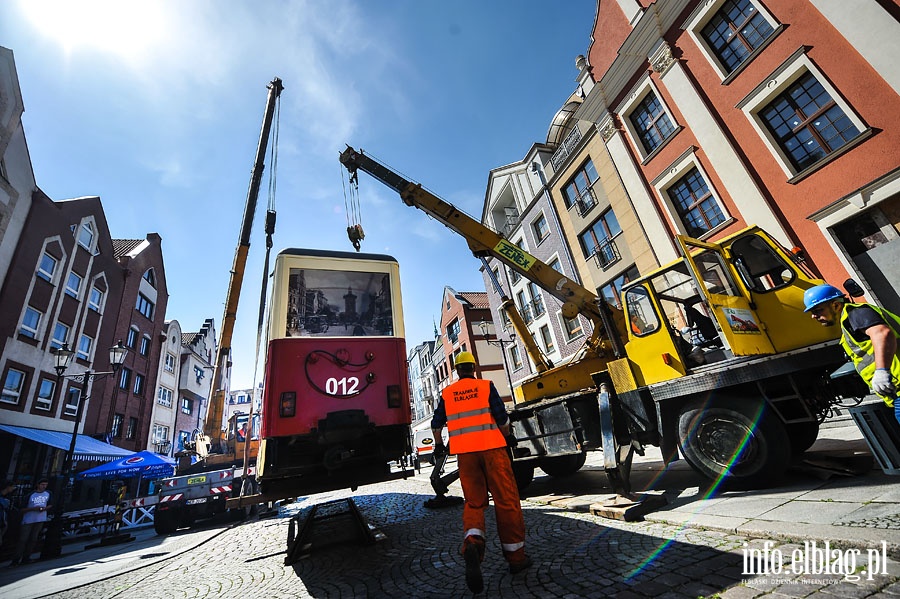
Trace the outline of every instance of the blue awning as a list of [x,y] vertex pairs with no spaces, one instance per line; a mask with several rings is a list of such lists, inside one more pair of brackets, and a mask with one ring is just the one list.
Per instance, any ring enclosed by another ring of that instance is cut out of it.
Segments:
[[[78,434],[76,442],[74,461],[109,461],[134,454],[135,452],[114,446],[85,435]],[[71,443],[71,433],[26,427],[0,424],[0,430],[46,445],[67,451]]]

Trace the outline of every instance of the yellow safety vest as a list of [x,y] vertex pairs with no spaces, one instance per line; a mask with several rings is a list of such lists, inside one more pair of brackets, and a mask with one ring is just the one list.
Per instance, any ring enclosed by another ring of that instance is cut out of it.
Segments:
[[491,413],[489,403],[490,381],[471,378],[464,378],[441,390],[446,413],[449,438],[449,449],[452,454],[468,453],[487,450],[506,446],[506,441]]
[[[868,338],[861,342],[857,342],[849,332],[846,325],[851,310],[861,306],[867,306],[877,312],[892,330],[896,338],[900,339],[900,317],[876,305],[866,304],[846,303],[843,308],[841,318],[841,329],[842,333],[841,344],[853,362],[857,371],[867,385],[871,386],[871,382],[876,369],[874,358],[874,349],[872,341]],[[900,381],[900,359],[895,351],[890,366],[890,371],[895,381]],[[893,397],[879,395],[889,407],[893,407],[894,401]]]

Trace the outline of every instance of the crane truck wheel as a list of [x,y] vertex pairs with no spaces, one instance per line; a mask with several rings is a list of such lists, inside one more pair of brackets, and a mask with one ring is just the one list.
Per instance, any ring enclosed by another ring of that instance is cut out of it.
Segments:
[[583,451],[579,453],[552,457],[546,457],[540,460],[539,467],[548,475],[552,477],[563,477],[571,475],[577,472],[584,464],[586,460],[586,455]]
[[797,456],[810,448],[815,442],[818,436],[820,427],[819,422],[815,421],[807,422],[793,423],[787,425],[787,432],[790,442],[792,453]]
[[163,511],[155,510],[154,517],[154,529],[157,534],[161,536],[170,534],[176,531],[178,527],[177,517],[169,510]]
[[791,445],[784,425],[769,409],[764,400],[739,397],[721,397],[708,399],[701,398],[686,405],[678,418],[679,449],[693,469],[708,479],[715,480],[722,479],[730,488],[758,488],[776,482],[787,468],[791,454]]
[[[232,521],[245,521],[258,514],[258,503],[228,510]],[[258,486],[253,478],[248,478],[243,480],[240,491],[235,496],[242,496],[253,495],[258,492]]]

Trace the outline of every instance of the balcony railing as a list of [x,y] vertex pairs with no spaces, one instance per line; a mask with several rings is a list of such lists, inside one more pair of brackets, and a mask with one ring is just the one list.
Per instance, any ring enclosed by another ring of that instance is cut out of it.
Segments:
[[580,195],[576,201],[576,203],[578,210],[580,216],[585,216],[592,208],[596,206],[598,202],[594,190],[590,187],[585,193]]
[[555,171],[559,171],[561,167],[565,162],[570,154],[576,147],[583,137],[576,123],[571,132],[566,137],[563,142],[551,158],[551,163]]
[[614,263],[618,261],[621,257],[616,244],[612,239],[606,239],[601,242],[594,252],[594,257],[599,268],[604,269],[604,270]]

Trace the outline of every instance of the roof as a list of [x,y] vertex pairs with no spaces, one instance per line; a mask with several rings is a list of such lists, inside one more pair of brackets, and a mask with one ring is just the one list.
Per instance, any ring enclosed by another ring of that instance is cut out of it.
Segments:
[[140,244],[146,240],[143,239],[113,239],[112,242],[114,252],[114,256],[118,258],[118,257],[129,254],[131,252]]
[[[88,436],[78,434],[76,440],[74,461],[86,460],[91,461],[109,461],[134,454],[134,452],[108,444]],[[72,434],[67,432],[49,430],[9,425],[0,425],[0,429],[11,434],[59,449],[68,450],[70,446]]]
[[182,345],[188,345],[186,346],[192,345],[200,334],[199,332],[182,332],[181,339]]
[[488,294],[485,292],[460,292],[456,295],[460,300],[469,303],[473,308],[480,309],[489,309],[490,305],[488,299]]

